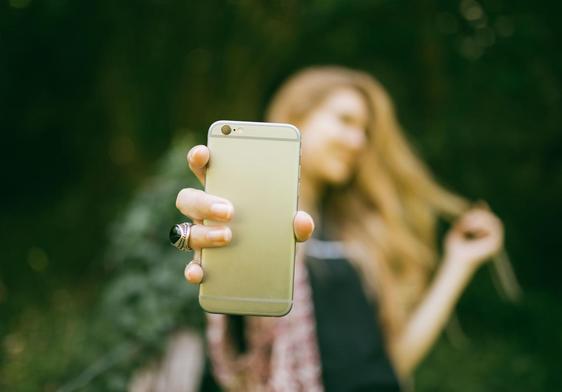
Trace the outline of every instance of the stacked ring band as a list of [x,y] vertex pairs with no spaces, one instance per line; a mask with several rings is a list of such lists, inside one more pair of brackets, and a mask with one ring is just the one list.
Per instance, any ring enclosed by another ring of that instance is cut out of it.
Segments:
[[169,238],[172,245],[173,245],[178,249],[182,251],[192,251],[192,248],[190,248],[189,243],[190,236],[192,223],[185,222],[183,223],[174,225],[171,229],[169,234]]

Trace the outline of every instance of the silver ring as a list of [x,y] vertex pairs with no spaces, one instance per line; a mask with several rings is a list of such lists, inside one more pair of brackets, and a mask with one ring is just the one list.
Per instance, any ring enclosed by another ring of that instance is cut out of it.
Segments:
[[183,223],[174,225],[170,230],[169,237],[171,244],[181,251],[190,251],[194,250],[189,246],[189,241],[191,233],[191,227],[193,224],[189,222],[185,222]]

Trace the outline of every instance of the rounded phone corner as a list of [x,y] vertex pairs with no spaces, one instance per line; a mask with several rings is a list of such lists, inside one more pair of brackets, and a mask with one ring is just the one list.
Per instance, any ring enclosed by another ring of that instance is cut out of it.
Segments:
[[209,307],[207,303],[206,305],[204,298],[203,299],[200,295],[198,298],[199,307],[200,306],[202,310],[208,313],[215,313],[217,312],[210,308]]
[[298,140],[300,143],[301,138],[301,134],[300,131],[295,125],[287,123],[286,125],[290,128],[295,132],[296,140]]
[[208,133],[208,137],[212,136],[212,130],[217,126],[223,123],[225,123],[225,120],[218,120],[214,122],[209,126]]
[[282,310],[281,313],[274,315],[277,317],[283,317],[289,314],[293,307],[293,301],[289,301],[287,305],[288,305],[287,308]]

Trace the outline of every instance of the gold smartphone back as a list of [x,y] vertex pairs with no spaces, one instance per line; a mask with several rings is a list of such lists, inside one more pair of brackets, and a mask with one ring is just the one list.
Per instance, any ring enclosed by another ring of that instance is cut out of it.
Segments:
[[[282,316],[288,313],[292,307],[294,266],[296,241],[294,236],[293,221],[297,208],[299,185],[300,157],[300,134],[297,128],[288,124],[229,121],[216,121],[209,129],[207,146],[211,152],[206,174],[205,192],[229,199],[234,207],[234,215],[229,224],[233,235],[230,245],[218,248],[203,248],[202,253],[202,262],[205,275],[199,291],[199,303],[205,311],[216,313],[268,316]],[[221,225],[225,223],[206,220],[207,225]],[[224,126],[230,127],[230,133],[225,135],[223,131]]]

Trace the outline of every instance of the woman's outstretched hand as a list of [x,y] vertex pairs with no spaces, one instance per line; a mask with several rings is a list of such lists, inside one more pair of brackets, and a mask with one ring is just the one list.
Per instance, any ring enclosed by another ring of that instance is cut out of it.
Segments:
[[479,206],[471,209],[460,217],[447,234],[445,238],[445,260],[455,262],[468,267],[472,267],[476,268],[498,253],[503,244],[504,236],[504,231],[502,222],[485,206]]
[[[194,224],[191,229],[189,245],[194,251],[194,260],[200,260],[201,248],[225,246],[229,244],[232,238],[232,233],[227,224],[232,218],[235,213],[234,207],[230,201],[221,197],[209,194],[201,190],[186,187],[179,192],[176,201],[176,206],[182,214],[192,219]],[[206,170],[210,155],[208,148],[202,144],[192,148],[187,155],[187,159],[189,167],[203,185],[205,182]],[[314,223],[312,217],[304,211],[298,211],[295,215],[293,223],[294,232],[296,240],[300,242],[306,241],[311,235],[314,229]],[[189,283],[198,284],[203,280],[204,272],[199,263],[190,263],[185,270],[185,277]],[[222,226],[206,226],[202,223],[204,219],[208,219],[223,222]]]

